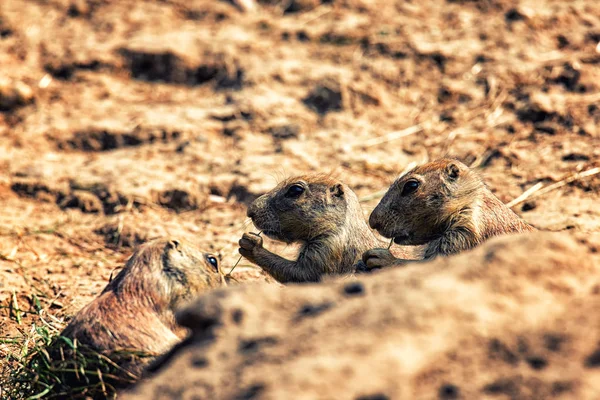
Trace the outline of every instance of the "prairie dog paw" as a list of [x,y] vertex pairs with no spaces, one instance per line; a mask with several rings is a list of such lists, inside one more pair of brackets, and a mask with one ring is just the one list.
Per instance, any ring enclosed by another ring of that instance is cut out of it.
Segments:
[[255,254],[263,248],[263,239],[258,234],[252,233],[244,233],[242,237],[239,241],[239,253],[243,256],[253,262]]
[[365,252],[362,257],[362,260],[366,266],[370,269],[387,267],[397,263],[398,259],[387,249],[379,248],[371,249]]

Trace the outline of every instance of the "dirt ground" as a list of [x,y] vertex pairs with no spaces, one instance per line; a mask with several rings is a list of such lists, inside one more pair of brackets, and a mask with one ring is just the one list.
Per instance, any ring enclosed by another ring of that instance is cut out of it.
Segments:
[[[204,249],[218,253],[225,272],[238,260],[237,241],[250,226],[245,216],[246,205],[285,176],[314,171],[334,173],[357,191],[367,216],[389,183],[408,166],[448,154],[480,169],[493,193],[507,203],[533,187],[532,196],[512,208],[539,229],[600,232],[600,135],[600,6],[596,0],[424,0],[420,1],[302,0],[223,1],[209,0],[113,1],[104,0],[0,0],[0,321],[0,361],[5,368],[28,346],[27,340],[41,324],[59,331],[73,314],[101,291],[115,268],[123,264],[136,244],[160,235],[182,236]],[[266,240],[267,246],[291,257],[295,250]],[[238,271],[253,267],[242,261]]]

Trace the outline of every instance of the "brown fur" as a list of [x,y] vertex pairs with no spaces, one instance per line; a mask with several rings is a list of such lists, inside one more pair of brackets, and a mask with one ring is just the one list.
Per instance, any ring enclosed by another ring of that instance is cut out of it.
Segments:
[[[532,226],[525,222],[489,191],[478,174],[459,161],[452,159],[441,159],[415,168],[395,181],[372,213],[369,219],[369,225],[385,237],[393,238],[396,243],[404,245],[426,245],[424,256],[428,260],[438,255],[449,255],[473,248],[493,236],[536,230]],[[420,184],[415,192],[402,196],[402,192],[407,182],[416,179]],[[366,263],[371,253],[367,252],[363,258]]]
[[[186,332],[175,323],[174,312],[180,305],[206,290],[220,285],[222,275],[208,260],[209,255],[177,240],[158,239],[140,246],[117,276],[110,282],[99,296],[79,312],[61,334],[93,348],[99,352],[110,353],[123,350],[157,354],[163,353],[182,338]],[[149,359],[144,362],[138,359],[122,367],[131,373],[138,375]]]
[[[301,242],[302,246],[296,261],[287,260],[262,248],[262,238],[254,234],[245,234],[240,241],[240,254],[258,265],[280,282],[310,282],[319,281],[324,274],[341,274],[354,272],[356,262],[367,249],[382,245],[367,225],[357,196],[347,185],[327,175],[321,174],[311,174],[287,179],[278,185],[271,191],[255,200],[248,209],[248,213],[257,228],[270,238],[288,243]],[[285,197],[292,185],[301,185],[306,191],[296,198]]]

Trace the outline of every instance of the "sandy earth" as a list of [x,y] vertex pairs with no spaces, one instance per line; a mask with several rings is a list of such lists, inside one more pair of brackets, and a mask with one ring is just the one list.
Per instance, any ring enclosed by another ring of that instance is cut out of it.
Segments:
[[[458,0],[390,1],[322,0],[259,1],[254,12],[224,1],[0,0],[0,333],[0,337],[21,339],[0,343],[2,366],[10,366],[11,354],[18,354],[34,323],[61,329],[70,316],[100,292],[112,272],[132,253],[132,246],[159,235],[182,236],[204,249],[218,253],[225,271],[237,261],[237,239],[250,227],[245,216],[246,205],[285,176],[319,170],[337,175],[357,191],[367,216],[391,181],[410,165],[450,154],[479,169],[493,192],[507,203],[536,185],[538,189],[600,166],[600,7],[595,0],[560,1]],[[600,232],[600,175],[593,175],[534,197],[512,208],[527,221],[544,230]],[[267,241],[266,246],[291,257],[295,249]],[[252,267],[242,261],[240,271]]]
[[449,400],[470,399],[495,400],[598,399],[600,395],[600,352],[597,341],[600,324],[595,312],[599,304],[600,236],[544,232],[495,238],[474,250],[452,257],[440,258],[428,263],[384,270],[374,274],[334,280],[316,285],[291,285],[284,290],[270,285],[248,285],[205,295],[179,313],[179,322],[192,329],[191,339],[169,352],[153,373],[122,397],[127,400],[208,399],[260,399]]

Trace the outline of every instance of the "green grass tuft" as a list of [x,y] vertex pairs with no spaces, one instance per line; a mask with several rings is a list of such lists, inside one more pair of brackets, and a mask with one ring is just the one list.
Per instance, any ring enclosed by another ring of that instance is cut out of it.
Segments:
[[0,395],[1,399],[82,399],[86,398],[115,399],[118,389],[129,385],[139,379],[138,374],[123,366],[141,359],[156,356],[134,351],[115,351],[109,354],[99,352],[74,340],[59,335],[50,327],[46,325],[38,326],[34,325],[29,333],[21,337],[1,338],[0,343],[16,346],[17,350],[7,356],[6,364],[10,365],[8,373],[0,376],[0,388],[4,389]]

